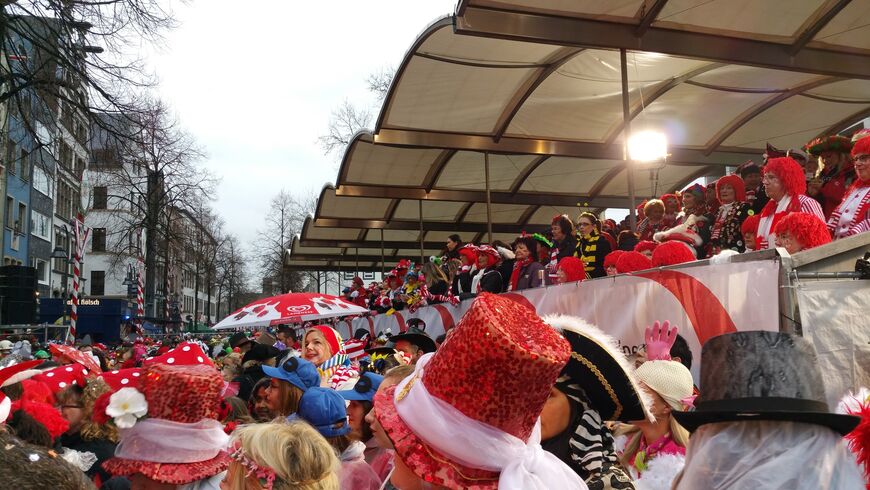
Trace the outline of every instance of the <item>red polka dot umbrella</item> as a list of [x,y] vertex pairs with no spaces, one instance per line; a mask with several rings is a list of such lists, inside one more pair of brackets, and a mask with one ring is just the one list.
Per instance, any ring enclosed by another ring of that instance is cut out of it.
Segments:
[[52,353],[60,363],[78,363],[94,374],[101,372],[101,368],[97,362],[89,353],[82,352],[72,346],[57,344],[50,344],[49,347]]
[[217,329],[230,329],[267,326],[286,323],[298,323],[328,318],[356,315],[369,312],[366,308],[359,306],[339,297],[320,293],[288,293],[255,301],[229,315],[212,328]]

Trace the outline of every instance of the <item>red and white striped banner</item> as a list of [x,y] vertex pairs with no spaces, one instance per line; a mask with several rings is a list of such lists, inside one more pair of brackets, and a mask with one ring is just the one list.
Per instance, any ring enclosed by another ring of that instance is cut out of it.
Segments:
[[[632,354],[644,343],[644,328],[657,320],[668,320],[680,326],[680,333],[687,341],[695,357],[700,360],[701,345],[709,338],[724,333],[742,330],[779,331],[779,308],[778,263],[771,259],[727,264],[689,266],[668,270],[653,270],[632,275],[623,275],[575,283],[525,290],[507,295],[535,310],[539,315],[564,314],[582,317],[620,341],[625,354]],[[376,334],[388,329],[394,334],[405,331],[409,318],[420,318],[426,322],[426,332],[434,338],[455,326],[473,301],[467,300],[454,307],[447,303],[420,308],[413,315],[406,311],[399,311],[392,315],[380,315],[370,318],[356,318],[346,325],[349,337],[359,327]]]
[[77,317],[77,310],[79,302],[80,279],[86,244],[90,235],[91,229],[84,226],[84,220],[83,215],[79,213],[73,223],[75,246],[73,253],[73,284],[71,302],[71,309],[70,326],[68,334],[68,339],[74,342],[76,337]]

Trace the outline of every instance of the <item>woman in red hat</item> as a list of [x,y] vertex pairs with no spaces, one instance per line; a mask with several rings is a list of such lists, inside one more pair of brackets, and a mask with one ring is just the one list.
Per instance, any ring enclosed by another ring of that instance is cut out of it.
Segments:
[[764,168],[762,181],[767,195],[770,199],[762,211],[756,241],[757,251],[775,247],[775,231],[777,223],[788,214],[795,212],[811,213],[824,220],[822,209],[818,202],[806,195],[806,182],[803,170],[797,162],[788,157],[769,159],[767,164]]
[[813,192],[813,196],[820,203],[825,217],[829,217],[845,196],[847,190],[856,178],[856,172],[850,157],[850,152],[853,143],[849,138],[839,135],[832,135],[815,139],[806,144],[804,148],[810,155],[819,159],[823,169],[819,174],[816,185],[817,191]]
[[503,296],[482,293],[474,302],[439,350],[420,359],[413,375],[375,395],[374,414],[396,449],[395,468],[390,481],[396,488],[417,489],[426,486],[459,489],[521,488],[525,490],[586,489],[585,483],[571,468],[541,447],[540,416],[554,383],[572,354],[568,342],[527,308]]
[[831,214],[828,220],[827,225],[834,239],[842,238],[864,232],[870,231],[870,129],[857,132],[853,139],[854,143],[851,152],[856,178],[846,191],[840,203]]
[[310,328],[305,334],[303,341],[303,357],[316,366],[321,376],[321,386],[337,388],[346,383],[359,376],[359,372],[352,367],[344,348],[341,336],[336,330],[326,325],[318,325]]
[[489,245],[482,245],[478,247],[478,271],[472,278],[471,287],[472,293],[477,294],[481,292],[501,293],[503,289],[503,279],[498,267],[501,262],[502,258],[498,250]]
[[717,254],[723,250],[734,250],[742,253],[746,250],[741,231],[741,226],[746,217],[753,213],[746,202],[746,196],[743,180],[737,175],[727,175],[717,180],[715,185],[719,204],[719,208],[712,220],[713,224],[711,230],[710,239],[708,243],[706,256],[710,257]]
[[453,278],[452,283],[452,291],[453,295],[458,296],[463,293],[472,293],[471,285],[472,277],[476,270],[478,259],[478,251],[476,246],[470,243],[464,245],[459,249],[458,253],[461,259],[461,266]]

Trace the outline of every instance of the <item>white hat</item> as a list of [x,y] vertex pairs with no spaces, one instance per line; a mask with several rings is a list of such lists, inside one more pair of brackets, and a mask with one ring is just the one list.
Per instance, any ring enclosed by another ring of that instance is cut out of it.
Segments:
[[0,351],[9,351],[13,348],[13,344],[11,341],[7,340],[4,340],[0,341]]
[[654,360],[645,362],[635,370],[635,374],[638,380],[642,382],[664,399],[673,410],[684,410],[684,400],[693,394],[693,379],[690,371],[681,362],[664,360]]

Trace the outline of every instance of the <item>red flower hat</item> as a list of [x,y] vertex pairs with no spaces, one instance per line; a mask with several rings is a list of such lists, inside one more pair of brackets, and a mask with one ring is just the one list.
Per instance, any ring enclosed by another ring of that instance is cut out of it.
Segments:
[[141,390],[142,382],[144,378],[142,368],[129,368],[118,370],[108,371],[104,372],[100,375],[114,393],[125,387],[132,387]]
[[75,385],[84,388],[89,372],[85,367],[80,364],[68,364],[70,365],[61,366],[44,372],[31,378],[35,381],[41,382],[48,386],[51,390],[55,394],[69,386]]
[[171,349],[160,355],[150,358],[146,358],[143,364],[147,366],[155,364],[182,365],[204,365],[214,367],[214,365],[210,358],[204,353],[199,344],[192,342],[182,342],[173,349]]
[[[397,410],[424,389],[435,402],[445,403],[473,421],[525,442],[529,439],[554,383],[570,356],[570,347],[566,340],[529,309],[502,296],[483,293],[475,301],[437,352],[424,356],[415,375],[375,396],[375,410],[377,418],[394,444],[397,454],[414,473],[428,482],[452,488],[493,489],[498,486],[500,472],[466,466],[438,448],[450,443],[435,429],[424,435],[415,433]],[[422,386],[414,390],[414,383]]]
[[[183,424],[192,424],[209,419],[217,421],[223,387],[223,381],[219,372],[213,367],[200,363],[192,365],[152,363],[145,370],[142,391],[148,404],[148,417]],[[127,476],[139,473],[152,480],[175,485],[182,485],[209,477],[227,469],[230,459],[226,451],[221,450],[215,457],[202,461],[183,463],[165,463],[115,457],[102,464],[110,474]],[[126,430],[121,436],[121,442],[116,453],[120,453],[128,434]],[[176,349],[177,352],[191,352]]]

